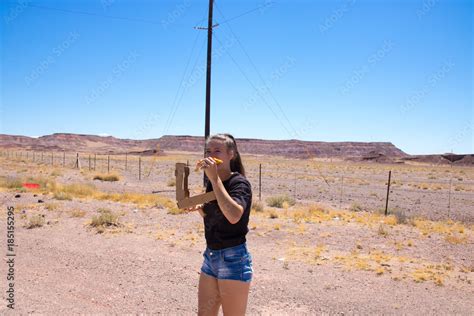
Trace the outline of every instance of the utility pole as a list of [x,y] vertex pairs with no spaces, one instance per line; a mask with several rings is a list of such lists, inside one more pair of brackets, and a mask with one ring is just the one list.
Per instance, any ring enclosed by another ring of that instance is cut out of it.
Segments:
[[[214,0],[210,0],[209,2],[208,25],[207,30],[208,34],[207,45],[207,60],[206,83],[206,94],[205,115],[204,152],[204,156],[205,158],[207,148],[206,147],[206,140],[210,133],[210,120],[211,86],[211,72],[212,50],[212,40],[213,18],[213,6]],[[208,180],[206,175],[204,171],[203,179],[203,183],[204,187],[206,187]]]

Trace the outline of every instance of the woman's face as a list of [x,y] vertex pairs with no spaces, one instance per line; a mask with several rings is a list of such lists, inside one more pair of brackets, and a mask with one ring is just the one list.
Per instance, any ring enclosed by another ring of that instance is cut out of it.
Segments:
[[206,150],[206,157],[212,157],[217,158],[223,161],[223,163],[219,165],[217,165],[218,168],[225,165],[226,166],[230,167],[230,161],[233,157],[233,152],[232,150],[228,151],[224,142],[225,141],[217,140],[211,140],[208,144],[208,146]]

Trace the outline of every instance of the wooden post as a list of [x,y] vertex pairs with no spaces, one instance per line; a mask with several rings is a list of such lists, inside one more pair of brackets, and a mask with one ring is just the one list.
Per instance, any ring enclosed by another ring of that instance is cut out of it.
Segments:
[[125,157],[125,171],[127,171],[127,165],[128,155],[126,152]]
[[33,150],[33,162],[35,162],[35,152]]
[[175,175],[176,177],[176,196],[178,207],[181,209],[208,202],[216,200],[215,193],[212,191],[202,194],[190,197],[188,186],[189,166],[187,166],[183,163],[176,163]]
[[261,201],[261,192],[262,184],[261,179],[262,173],[261,168],[262,170],[262,165],[260,162],[259,167],[259,201]]
[[79,153],[76,153],[76,157],[75,168],[80,169],[80,166]]
[[43,152],[41,152],[41,161],[43,164]]
[[63,151],[63,167],[65,167],[65,151]]
[[388,214],[388,205],[390,189],[391,177],[391,169],[389,172],[387,188],[386,204],[385,207],[385,216],[389,215]]
[[141,156],[139,156],[139,180],[141,180]]
[[89,171],[91,171],[91,156],[89,153],[88,159],[88,163]]
[[110,173],[110,155],[108,155],[107,162],[107,172]]
[[54,154],[52,151],[51,156],[51,164],[53,167],[54,163]]

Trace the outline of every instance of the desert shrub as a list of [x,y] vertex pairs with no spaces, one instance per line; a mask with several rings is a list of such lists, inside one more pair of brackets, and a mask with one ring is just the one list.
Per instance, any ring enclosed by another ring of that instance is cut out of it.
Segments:
[[42,227],[44,224],[45,223],[44,216],[39,214],[37,214],[30,217],[26,225],[26,229],[30,229],[38,227]]
[[110,173],[112,174],[96,174],[93,178],[93,180],[97,180],[104,181],[113,182],[121,180],[119,175],[115,173]]
[[256,212],[263,212],[264,210],[264,204],[260,201],[253,201],[252,204],[252,210],[254,210]]
[[119,226],[120,224],[118,220],[118,215],[115,214],[109,210],[105,209],[101,209],[100,211],[99,209],[100,215],[98,216],[93,216],[92,220],[90,225],[93,227],[104,227],[115,226]]
[[272,207],[283,208],[286,206],[292,206],[296,204],[294,199],[286,195],[279,195],[277,196],[269,197],[266,201],[268,205]]

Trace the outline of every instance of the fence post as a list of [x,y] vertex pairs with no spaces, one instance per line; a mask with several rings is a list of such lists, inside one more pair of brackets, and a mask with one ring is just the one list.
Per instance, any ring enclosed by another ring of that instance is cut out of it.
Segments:
[[41,152],[41,161],[43,164],[43,152]]
[[76,157],[75,168],[80,169],[80,166],[79,153],[76,153]]
[[128,153],[126,153],[125,156],[125,171],[127,171],[127,167]]
[[110,173],[110,155],[108,155],[107,162],[107,172]]
[[390,189],[391,175],[391,171],[390,169],[388,178],[387,193],[386,199],[385,212],[385,217],[388,213],[388,205]]
[[33,162],[35,162],[35,152],[33,150]]
[[262,170],[262,165],[260,162],[259,167],[259,201],[261,201],[261,189],[262,185],[261,178],[262,173],[261,168]]
[[65,151],[63,151],[63,167],[65,167]]
[[141,180],[141,156],[139,156],[139,180]]
[[52,151],[51,156],[51,164],[53,167],[54,163],[54,154]]

